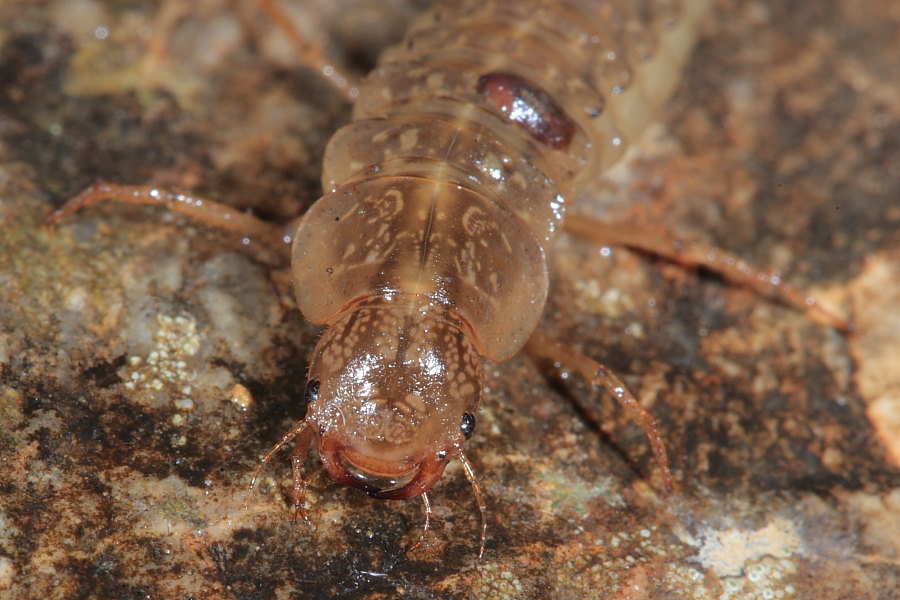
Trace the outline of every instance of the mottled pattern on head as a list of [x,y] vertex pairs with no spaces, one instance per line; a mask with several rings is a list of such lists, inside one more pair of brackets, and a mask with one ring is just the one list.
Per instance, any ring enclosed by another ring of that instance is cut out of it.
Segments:
[[464,413],[476,414],[479,405],[482,383],[482,361],[465,331],[455,322],[428,308],[387,304],[379,306],[358,307],[350,311],[324,333],[312,357],[309,379],[319,381],[318,399],[310,406],[307,420],[316,424],[319,432],[354,453],[377,456],[382,459],[421,462],[441,452],[454,455],[466,439],[460,428]]

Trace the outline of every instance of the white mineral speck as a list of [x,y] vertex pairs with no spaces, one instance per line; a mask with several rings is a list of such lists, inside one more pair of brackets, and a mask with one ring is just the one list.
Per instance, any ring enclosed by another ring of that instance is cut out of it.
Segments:
[[87,291],[81,287],[73,287],[66,296],[64,301],[66,309],[77,312],[81,312],[85,306],[87,298]]

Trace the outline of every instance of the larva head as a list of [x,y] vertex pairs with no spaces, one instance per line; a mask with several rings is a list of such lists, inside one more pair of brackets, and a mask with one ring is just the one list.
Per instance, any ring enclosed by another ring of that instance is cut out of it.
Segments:
[[439,480],[448,461],[459,452],[473,430],[481,395],[482,361],[467,332],[457,324],[432,311],[393,305],[360,306],[346,313],[322,335],[311,359],[308,396],[310,400],[306,421],[316,430],[320,458],[332,477],[379,498],[402,499],[419,496]]

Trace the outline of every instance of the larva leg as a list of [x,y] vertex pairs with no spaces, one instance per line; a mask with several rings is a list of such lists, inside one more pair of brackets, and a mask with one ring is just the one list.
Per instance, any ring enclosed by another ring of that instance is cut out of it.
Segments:
[[154,88],[166,76],[167,64],[171,59],[167,49],[170,34],[180,22],[186,18],[190,12],[191,7],[189,3],[169,0],[162,3],[153,24],[148,44],[148,49],[142,65],[141,82],[145,89]]
[[418,540],[406,552],[411,552],[417,548],[424,540],[430,527],[430,520],[432,513],[431,505],[426,492],[421,495],[425,510],[425,519],[422,532]]
[[647,437],[657,463],[661,471],[666,491],[670,493],[674,490],[673,481],[669,467],[667,453],[655,419],[645,410],[622,382],[602,364],[553,340],[536,330],[526,344],[526,351],[534,357],[552,360],[578,372],[591,386],[601,385],[621,404],[628,414],[629,418],[641,427]]
[[166,191],[150,186],[129,186],[100,182],[91,185],[46,218],[46,225],[57,225],[64,218],[84,208],[106,201],[128,204],[162,206],[173,212],[184,215],[202,224],[242,236],[247,249],[263,264],[276,265],[284,264],[288,260],[289,244],[282,228],[258,219],[252,215],[200,197]]
[[277,4],[276,0],[256,0],[260,8],[273,23],[283,31],[298,52],[300,61],[316,71],[349,103],[354,102],[358,95],[358,82],[337,65],[334,60],[330,58],[321,46],[306,39],[298,32],[289,18]]
[[305,508],[305,484],[302,475],[302,467],[313,438],[313,431],[309,428],[304,426],[307,424],[303,421],[291,454],[292,475],[293,483],[293,501],[295,513],[295,519],[298,514],[309,524],[310,520],[307,512]]
[[465,475],[471,485],[481,516],[482,525],[480,542],[479,559],[483,556],[485,548],[487,527],[487,513],[485,500],[477,483],[476,476],[473,467],[466,457],[460,452],[457,456],[463,467]]
[[[264,455],[252,477],[248,489],[248,495],[255,489],[256,483],[262,470],[281,448],[296,439],[295,445],[291,455],[293,479],[293,497],[296,513],[301,515],[304,520],[310,522],[305,509],[305,487],[301,473],[304,449],[308,449],[312,442],[314,433],[305,421],[301,419],[282,437],[283,438]],[[248,500],[243,505],[247,506]]]
[[734,283],[746,286],[767,297],[774,297],[799,310],[805,312],[815,321],[846,332],[851,329],[846,321],[832,314],[818,304],[814,298],[795,289],[783,281],[777,273],[756,268],[735,255],[718,249],[700,244],[688,243],[679,238],[658,231],[625,225],[608,223],[580,215],[571,215],[564,224],[567,231],[598,244],[623,246],[655,255],[687,267],[705,267]]

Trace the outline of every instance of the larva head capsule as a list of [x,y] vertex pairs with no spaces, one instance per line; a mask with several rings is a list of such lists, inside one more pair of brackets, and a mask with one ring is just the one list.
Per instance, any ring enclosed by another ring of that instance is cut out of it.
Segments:
[[342,315],[322,336],[312,356],[309,375],[311,394],[306,420],[315,431],[321,461],[333,478],[382,499],[404,499],[421,495],[439,480],[449,460],[461,452],[465,440],[471,436],[481,396],[482,362],[467,330],[447,315],[429,308],[386,303],[353,307]]

